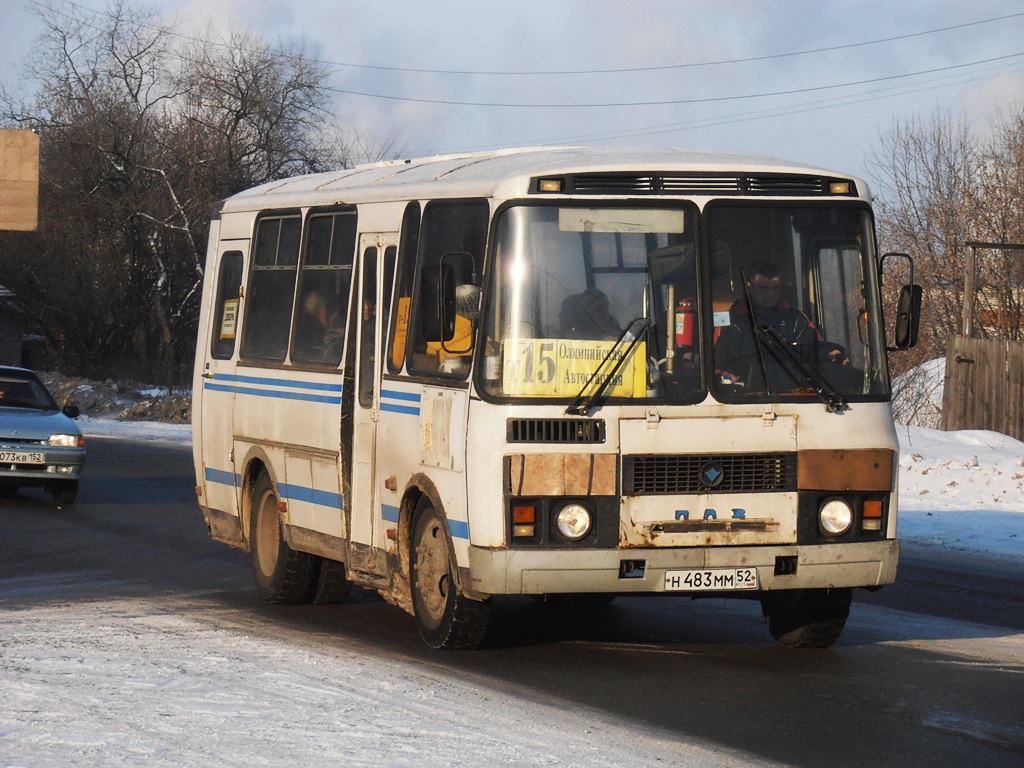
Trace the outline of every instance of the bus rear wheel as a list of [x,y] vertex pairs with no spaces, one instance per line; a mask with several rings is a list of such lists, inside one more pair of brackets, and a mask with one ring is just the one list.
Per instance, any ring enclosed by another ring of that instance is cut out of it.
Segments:
[[253,488],[250,527],[250,545],[252,568],[258,591],[262,599],[270,603],[285,604],[309,602],[313,596],[316,561],[312,555],[294,550],[284,541],[278,499],[269,476],[266,472],[261,472]]
[[415,620],[422,638],[430,647],[438,649],[467,649],[479,646],[485,634],[490,612],[489,603],[471,599],[464,595],[458,584],[455,557],[444,520],[425,497],[419,503],[414,524],[411,557],[411,576],[410,580]]
[[764,593],[761,598],[762,610],[772,635],[781,645],[797,648],[824,648],[833,644],[842,633],[850,608],[852,596],[849,588],[836,589],[816,589],[772,591]]

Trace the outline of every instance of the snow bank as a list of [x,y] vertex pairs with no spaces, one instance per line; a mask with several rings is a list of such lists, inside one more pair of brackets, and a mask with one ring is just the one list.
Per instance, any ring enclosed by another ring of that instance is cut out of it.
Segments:
[[946,432],[920,427],[899,426],[897,430],[900,438],[900,538],[919,546],[939,547],[1024,563],[1024,443],[999,433],[976,430]]

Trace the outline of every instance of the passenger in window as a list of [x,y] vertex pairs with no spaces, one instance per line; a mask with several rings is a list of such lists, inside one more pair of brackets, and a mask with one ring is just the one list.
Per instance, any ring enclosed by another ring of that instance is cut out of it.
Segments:
[[297,339],[301,348],[307,351],[306,358],[323,362],[339,362],[344,335],[344,326],[343,319],[337,311],[331,309],[322,295],[314,291],[307,296],[303,304],[304,311],[299,320]]
[[[773,357],[760,346],[754,332],[752,320],[762,329],[774,329],[784,344],[793,346],[806,345],[815,348],[822,337],[817,328],[808,316],[790,304],[781,294],[781,278],[779,268],[770,261],[757,261],[748,269],[745,295],[735,301],[730,310],[730,325],[722,328],[715,345],[716,372],[722,383],[763,387],[762,361]],[[834,362],[843,362],[844,352],[830,344],[828,355],[840,357]]]
[[562,303],[559,316],[561,335],[565,338],[604,340],[617,340],[622,332],[622,327],[611,313],[607,294],[596,288],[589,288],[581,293],[568,296]]

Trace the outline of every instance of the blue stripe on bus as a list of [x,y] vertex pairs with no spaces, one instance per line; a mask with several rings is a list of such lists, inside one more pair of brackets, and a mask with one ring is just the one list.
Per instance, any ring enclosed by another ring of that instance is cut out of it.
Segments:
[[311,503],[338,509],[343,509],[342,498],[340,494],[320,490],[286,483],[279,483],[278,488],[283,499]]
[[204,476],[205,480],[212,483],[228,485],[234,488],[238,485],[236,476],[233,472],[214,469],[207,467],[204,472]]
[[214,375],[213,379],[248,384],[289,387],[323,391],[342,392],[342,383],[324,383],[287,379],[271,378],[219,373]]
[[379,410],[416,416],[420,415],[420,409],[416,407],[397,405],[385,402],[381,402]]
[[264,390],[207,382],[203,384],[205,390],[223,392],[260,397],[322,403],[334,405],[340,404],[341,400],[340,396],[315,395],[298,392],[291,392],[275,390]]
[[[460,521],[448,520],[452,538],[469,539],[469,534],[468,523]],[[400,512],[399,508],[395,506],[382,504],[381,506],[383,519],[388,522],[394,523],[398,523]]]
[[386,397],[394,399],[418,402],[422,401],[420,393],[412,393],[393,390],[381,390],[381,398]]
[[[418,405],[407,405],[402,403],[420,403],[422,399],[420,393],[413,393],[394,390],[381,390],[380,410],[401,414],[419,416],[420,414],[420,409]],[[398,403],[392,402],[387,402],[388,400],[395,401],[403,401]]]

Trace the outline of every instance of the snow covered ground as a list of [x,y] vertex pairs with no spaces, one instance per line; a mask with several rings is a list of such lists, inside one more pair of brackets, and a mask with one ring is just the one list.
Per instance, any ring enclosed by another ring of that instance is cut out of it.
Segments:
[[[19,766],[283,766],[287,765],[408,766],[735,766],[766,765],[761,760],[638,728],[601,712],[536,701],[451,676],[443,667],[411,662],[311,637],[295,643],[261,634],[257,622],[240,616],[229,629],[200,595],[161,600],[76,594],[73,582],[64,592],[52,586],[59,573],[36,579],[7,579],[0,572],[0,766]],[[943,433],[920,427],[901,427],[901,537],[910,544],[971,553],[1024,566],[1024,443],[990,432]],[[191,435],[187,425],[82,419],[85,435],[190,443]],[[44,599],[23,600],[36,590]]]

